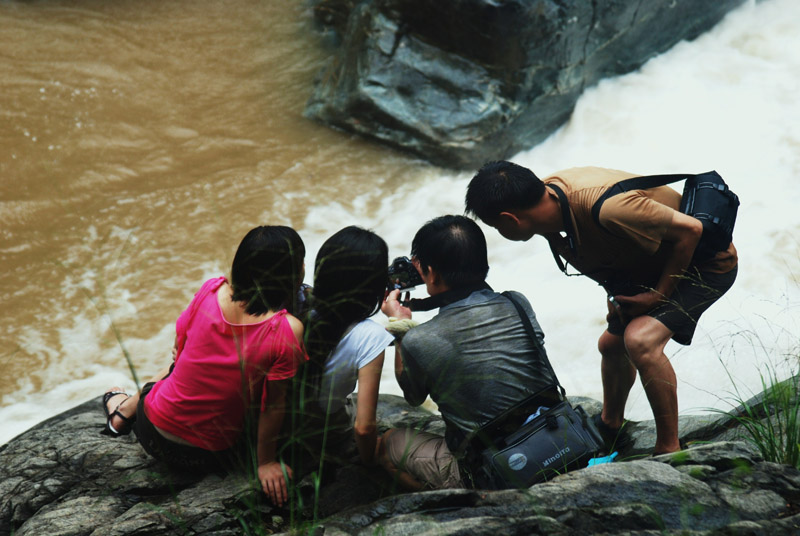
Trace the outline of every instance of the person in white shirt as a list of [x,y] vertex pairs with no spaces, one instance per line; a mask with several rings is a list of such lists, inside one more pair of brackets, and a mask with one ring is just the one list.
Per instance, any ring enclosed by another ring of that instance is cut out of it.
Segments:
[[[300,396],[293,397],[298,406],[292,435],[293,441],[314,454],[316,459],[327,458],[344,447],[345,439],[340,432],[353,428],[356,445],[361,463],[374,465],[379,442],[376,417],[378,394],[385,349],[395,340],[382,326],[370,318],[380,309],[387,287],[388,248],[384,240],[373,232],[350,225],[333,235],[322,245],[316,258],[314,284],[310,300],[310,312],[306,321],[306,348],[310,358],[298,376]],[[357,385],[358,392],[354,423],[350,398]]]

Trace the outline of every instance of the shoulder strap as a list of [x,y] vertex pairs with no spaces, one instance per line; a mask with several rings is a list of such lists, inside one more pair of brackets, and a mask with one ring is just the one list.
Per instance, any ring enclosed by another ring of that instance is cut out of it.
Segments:
[[[571,251],[576,255],[576,235],[572,221],[569,203],[564,191],[559,187],[553,184],[546,184],[557,194],[560,205],[564,230]],[[557,252],[553,244],[548,241],[552,253],[556,263],[561,271],[566,274],[566,266]]]
[[485,281],[454,289],[449,290],[428,298],[420,299],[414,298],[403,304],[408,306],[413,311],[429,311],[436,308],[440,308],[468,297],[474,292],[480,290],[493,290]]
[[[515,416],[531,414],[525,411],[530,404],[542,396],[543,391],[529,396],[519,402],[479,428],[465,435],[459,442],[454,454],[458,459],[469,458],[473,453],[473,446],[477,444],[483,448],[491,444],[495,433],[504,424]],[[519,315],[525,330],[530,337],[535,347],[540,353],[555,381],[561,395],[562,401],[566,396],[565,389],[561,386],[549,361],[543,346],[536,335],[534,331],[528,315],[520,303],[514,299],[510,292],[506,291],[501,294],[513,304]],[[476,463],[475,459],[466,459],[467,463]],[[549,386],[546,390],[553,393]]]
[[612,186],[596,201],[592,207],[592,215],[593,219],[597,225],[602,227],[599,220],[599,214],[602,204],[609,198],[622,193],[634,190],[648,189],[673,183],[695,176],[694,174],[668,174],[666,175],[656,175],[635,177],[618,182]]
[[561,392],[562,396],[566,395],[565,389],[561,385],[553,368],[548,358],[544,347],[537,337],[527,313],[519,302],[513,298],[510,292],[506,291],[501,294],[513,304],[519,315],[525,330],[531,339],[535,347],[540,353],[552,376],[555,381],[557,386]]
[[569,202],[563,190],[559,187],[553,184],[546,184],[555,191],[559,199],[564,230],[566,234],[570,249],[574,253],[576,250],[575,240],[576,233],[572,221]]

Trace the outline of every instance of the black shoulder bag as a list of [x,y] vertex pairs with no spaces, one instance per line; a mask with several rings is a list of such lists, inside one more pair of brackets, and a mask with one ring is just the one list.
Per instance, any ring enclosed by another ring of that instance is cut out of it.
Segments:
[[606,191],[592,206],[592,215],[595,222],[600,226],[599,215],[603,202],[613,196],[627,191],[653,188],[685,180],[679,211],[701,221],[703,228],[702,236],[695,251],[694,259],[700,261],[710,259],[718,252],[727,249],[732,240],[732,235],[740,203],[737,195],[731,191],[720,175],[715,170],[695,175],[678,174],[635,177],[618,182]]
[[[701,221],[704,229],[693,258],[696,262],[711,259],[717,252],[725,250],[732,241],[732,235],[740,203],[738,196],[732,192],[716,170],[696,175],[684,174],[658,175],[635,177],[618,182],[609,188],[592,206],[592,215],[596,224],[601,227],[599,215],[602,204],[609,198],[628,191],[653,188],[685,180],[679,211]],[[561,204],[566,233],[572,252],[575,253],[574,234],[569,213],[569,204],[563,191],[555,185],[549,184],[558,196]],[[553,248],[553,254],[560,269],[566,273],[566,268]]]
[[573,469],[585,467],[590,459],[600,451],[603,443],[600,435],[581,406],[572,407],[565,397],[565,391],[558,381],[543,347],[537,338],[527,314],[519,303],[507,291],[502,294],[510,300],[517,310],[524,326],[536,349],[540,352],[556,384],[521,401],[467,436],[463,441],[456,454],[468,468],[475,487],[485,489],[525,488]]

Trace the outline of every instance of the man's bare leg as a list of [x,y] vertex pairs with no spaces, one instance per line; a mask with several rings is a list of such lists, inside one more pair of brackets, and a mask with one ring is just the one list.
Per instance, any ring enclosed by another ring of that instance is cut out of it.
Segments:
[[603,407],[601,418],[608,427],[615,430],[619,429],[624,424],[624,411],[629,393],[636,379],[637,372],[627,355],[622,337],[605,331],[598,341],[598,348],[602,356],[601,367],[601,373],[603,388]]
[[653,413],[656,426],[657,438],[654,453],[666,453],[680,450],[678,435],[678,416],[677,379],[673,368],[663,349],[674,333],[653,317],[641,316],[632,320],[626,328],[624,339],[628,354],[640,375],[642,383]]

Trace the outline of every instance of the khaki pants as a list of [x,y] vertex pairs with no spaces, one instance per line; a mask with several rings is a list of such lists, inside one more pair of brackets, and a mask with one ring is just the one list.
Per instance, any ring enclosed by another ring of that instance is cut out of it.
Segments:
[[444,437],[437,435],[405,428],[392,429],[388,437],[384,436],[384,447],[387,455],[392,463],[399,469],[408,473],[429,488],[436,489],[464,487],[456,460],[446,445]]

